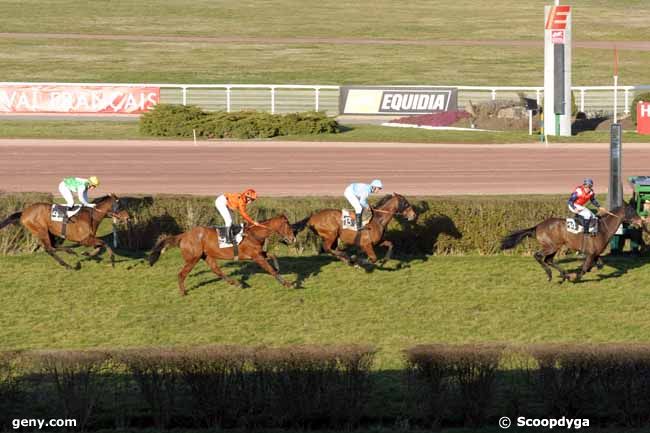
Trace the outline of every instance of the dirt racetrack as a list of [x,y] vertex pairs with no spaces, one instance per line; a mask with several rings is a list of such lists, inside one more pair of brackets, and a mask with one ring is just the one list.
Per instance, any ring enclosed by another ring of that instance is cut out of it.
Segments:
[[[345,186],[351,182],[381,178],[387,190],[410,195],[484,194],[569,193],[586,175],[595,178],[597,192],[606,192],[609,172],[609,144],[552,144],[547,148],[542,144],[506,144],[498,145],[374,143],[329,143],[268,141],[256,142],[200,142],[195,147],[191,141],[43,140],[5,140],[0,140],[0,191],[36,191],[57,193],[57,185],[64,176],[97,174],[103,182],[98,193],[113,192],[118,194],[161,193],[213,194],[253,186],[263,196],[341,195]],[[623,143],[623,175],[650,175],[650,144]]]

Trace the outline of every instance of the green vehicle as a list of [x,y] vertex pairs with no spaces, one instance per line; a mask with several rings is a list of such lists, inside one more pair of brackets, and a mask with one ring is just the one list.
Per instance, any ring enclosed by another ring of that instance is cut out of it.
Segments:
[[[636,200],[636,209],[638,214],[644,218],[650,217],[650,176],[630,176],[627,180],[633,188],[633,196]],[[626,239],[630,239],[631,253],[640,253],[640,248],[643,244],[642,235],[642,229],[630,227],[625,224],[621,233],[617,233],[611,240],[610,245],[612,254],[620,254],[624,247]]]

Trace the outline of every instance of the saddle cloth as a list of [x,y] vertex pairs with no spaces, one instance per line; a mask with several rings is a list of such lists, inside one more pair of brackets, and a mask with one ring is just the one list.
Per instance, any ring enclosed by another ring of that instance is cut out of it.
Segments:
[[[356,215],[354,211],[346,209],[341,209],[342,217],[341,225],[342,223],[342,228],[355,231],[357,230],[356,225]],[[368,217],[362,221],[362,226],[368,225],[369,219]]]
[[[222,248],[233,247],[232,243],[226,242],[226,234],[227,226],[218,226],[213,228],[215,228],[217,232],[219,241],[219,247]],[[238,225],[233,225],[232,228],[235,234],[235,242],[239,245],[243,238],[243,223]]]
[[[568,232],[575,234],[584,233],[584,226],[578,222],[575,218],[566,218],[566,228]],[[596,222],[591,222],[590,233],[598,233],[598,224],[599,220],[595,219]]]
[[[62,222],[64,214],[68,207],[56,204],[53,204],[51,210],[51,220],[57,222]],[[83,207],[80,205],[75,205],[72,210],[66,212],[69,219],[70,218],[77,214]]]

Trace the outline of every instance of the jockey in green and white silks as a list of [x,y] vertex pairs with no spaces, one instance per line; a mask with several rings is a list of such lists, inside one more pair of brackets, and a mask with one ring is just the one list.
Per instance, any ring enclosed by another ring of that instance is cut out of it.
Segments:
[[87,194],[89,189],[93,189],[99,186],[99,180],[96,176],[92,176],[87,179],[76,177],[66,177],[59,185],[59,191],[66,202],[66,206],[70,209],[74,206],[74,200],[73,193],[77,193],[80,203],[84,206],[91,207],[95,207],[95,204],[89,202]]
[[383,185],[381,181],[375,178],[370,184],[356,183],[351,184],[345,189],[344,194],[345,197],[350,203],[355,210],[357,230],[362,230],[362,215],[363,209],[368,209],[369,207],[367,200],[370,194],[377,192],[383,189]]

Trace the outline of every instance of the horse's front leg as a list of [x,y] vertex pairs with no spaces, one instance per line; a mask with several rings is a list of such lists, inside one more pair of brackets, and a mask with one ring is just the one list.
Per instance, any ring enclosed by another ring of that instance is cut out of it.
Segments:
[[115,260],[113,250],[103,241],[94,237],[90,237],[80,243],[87,246],[95,247],[95,250],[87,255],[89,257],[94,258],[100,253],[102,249],[106,249],[110,259],[112,267],[115,267]]
[[291,289],[295,285],[287,281],[269,264],[266,258],[262,254],[258,254],[251,259],[256,263],[263,269],[270,274],[279,282],[286,287]]
[[385,240],[378,245],[383,246],[388,248],[388,249],[384,257],[381,262],[382,264],[385,263],[391,259],[394,245],[391,241]]

